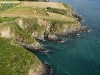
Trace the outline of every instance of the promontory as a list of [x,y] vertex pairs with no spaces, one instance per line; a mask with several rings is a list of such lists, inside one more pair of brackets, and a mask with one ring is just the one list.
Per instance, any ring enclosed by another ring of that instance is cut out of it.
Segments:
[[58,2],[32,2],[16,1],[12,1],[6,2],[8,1],[4,1],[0,2],[0,75],[49,75],[51,69],[50,68],[47,64],[45,64],[39,60],[36,55],[29,50],[36,51],[42,51],[47,50],[38,42],[40,41],[44,41],[49,40],[53,42],[60,42],[63,40],[58,36],[66,36],[66,37],[75,32],[82,32],[88,30],[83,26],[81,25],[80,20],[81,22],[81,17],[76,14],[71,6],[67,4]]

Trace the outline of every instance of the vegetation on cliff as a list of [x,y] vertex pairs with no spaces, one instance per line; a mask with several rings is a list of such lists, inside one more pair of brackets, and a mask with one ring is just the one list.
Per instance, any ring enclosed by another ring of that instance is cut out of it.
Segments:
[[[17,44],[16,44],[12,41],[9,39],[1,38],[0,36],[0,75],[29,75],[30,70],[31,70],[35,73],[34,74],[38,71],[36,69],[40,68],[39,67],[40,64],[41,66],[41,61],[32,53],[31,53],[23,48]],[[42,71],[42,69],[39,70]]]

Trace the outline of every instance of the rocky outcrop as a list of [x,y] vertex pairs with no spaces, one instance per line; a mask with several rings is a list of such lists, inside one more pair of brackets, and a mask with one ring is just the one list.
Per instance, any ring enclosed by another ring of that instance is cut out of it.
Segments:
[[41,75],[51,75],[52,74],[52,70],[51,66],[47,63],[43,63],[44,69],[44,73]]
[[51,20],[43,19],[27,18],[21,18],[15,21],[17,22],[14,23],[8,23],[7,25],[11,25],[6,27],[6,25],[0,30],[0,36],[3,37],[10,38],[15,41],[15,42],[19,44],[25,48],[30,49],[36,51],[40,51],[44,50],[42,51],[46,50],[39,44],[40,43],[35,40],[39,39],[37,40],[48,40],[58,42],[62,42],[62,38],[61,40],[57,35],[62,36],[69,36],[71,34],[75,32],[81,32],[88,31],[88,29],[86,27],[82,26],[81,25],[78,21],[75,23],[66,23],[53,20],[49,21]]
[[58,42],[62,42],[62,39],[61,39],[57,36],[54,34],[48,34],[47,38],[46,39],[51,41]]
[[[88,31],[88,29],[86,27],[82,26],[81,25],[79,21],[81,21],[81,18],[77,15],[74,15],[75,19],[76,17],[76,22],[74,23],[69,24],[71,23],[69,23],[59,22],[55,20],[51,20],[51,21],[46,19],[42,19],[30,18],[26,18],[22,19],[24,18],[19,19],[18,24],[19,26],[34,38],[40,40],[45,41],[43,40],[48,40],[58,42],[63,40],[61,39],[56,35],[63,36],[68,36],[73,33],[76,32],[81,32]],[[35,45],[35,49],[37,49],[37,51],[39,47],[41,49],[40,45],[36,47]],[[29,49],[32,49],[32,46],[34,45],[29,45],[27,46],[31,48]],[[27,45],[24,45],[25,48]],[[79,18],[80,20],[78,20]]]
[[10,38],[11,36],[11,32],[9,27],[5,27],[7,28],[3,28],[0,32],[1,32],[1,37],[3,37]]
[[42,64],[38,65],[38,69],[37,67],[34,72],[34,69],[33,71],[34,63],[32,67],[31,65],[31,68],[29,70],[28,75],[51,75],[52,71],[52,69],[49,64],[45,63],[40,63]]
[[83,19],[82,16],[81,16],[77,14],[73,14],[72,16],[73,16],[78,20],[76,21],[82,22]]
[[[38,66],[35,70],[35,72],[33,68],[35,66],[31,66],[31,68],[29,70],[28,75],[43,75],[44,73],[44,66],[43,65],[45,64],[42,64],[38,65]],[[33,63],[33,65],[34,65],[34,64]]]
[[[14,29],[10,29],[13,27],[7,26],[5,24],[5,27],[2,28],[1,26],[2,29],[0,31],[0,37],[9,38],[13,40],[13,41],[27,49],[30,49],[36,51],[40,51],[44,50],[42,51],[46,50],[41,46],[39,42],[38,42],[33,38],[31,37],[33,36],[31,36],[25,32],[24,31],[22,28],[23,28],[23,25],[21,29],[20,27],[16,25],[13,23],[14,28],[13,26]],[[9,25],[10,25],[10,24],[9,23]],[[3,25],[3,26],[4,26],[4,25]]]
[[19,44],[21,45],[25,48],[29,50],[40,51],[45,51],[47,49],[43,48],[37,41],[37,43],[29,44]]

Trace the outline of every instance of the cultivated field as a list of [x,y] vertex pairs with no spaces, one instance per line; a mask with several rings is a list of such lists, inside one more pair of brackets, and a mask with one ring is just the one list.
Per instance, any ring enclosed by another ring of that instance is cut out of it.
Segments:
[[[64,6],[64,4],[56,2],[22,2],[22,4],[18,6],[12,7],[10,7],[10,8],[0,12],[0,16],[2,17],[6,17],[4,16],[9,17],[30,17],[43,18],[47,19],[60,20],[68,22],[75,22],[76,21],[72,16],[71,14],[74,12],[72,11],[70,6],[68,5]],[[47,8],[50,7],[48,8],[53,8],[48,11]]]
[[30,7],[40,8],[44,8],[49,7],[62,9],[66,9],[61,3],[55,2],[24,2],[23,6],[30,6],[28,7],[32,6]]

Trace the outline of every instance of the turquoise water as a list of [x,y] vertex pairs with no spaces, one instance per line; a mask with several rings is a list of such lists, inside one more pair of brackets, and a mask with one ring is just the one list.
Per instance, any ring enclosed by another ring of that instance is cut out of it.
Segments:
[[83,19],[84,17],[84,22],[82,24],[87,27],[93,30],[92,32],[81,33],[79,37],[62,38],[65,40],[65,43],[59,44],[61,43],[56,43],[49,41],[47,41],[43,43],[49,51],[48,53],[35,53],[41,60],[41,61],[49,63],[53,69],[53,74],[51,75],[100,75],[100,1],[98,0],[56,0],[54,1],[58,1],[62,2],[67,3],[73,6],[78,14],[82,15]]

